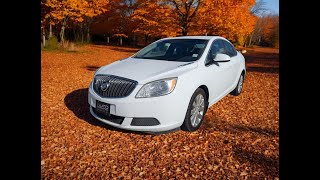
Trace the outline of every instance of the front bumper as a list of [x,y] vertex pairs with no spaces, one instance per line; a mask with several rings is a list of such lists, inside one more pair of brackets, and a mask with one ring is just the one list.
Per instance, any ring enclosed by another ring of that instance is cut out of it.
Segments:
[[[154,132],[158,132],[165,131],[177,128],[181,126],[184,120],[190,97],[183,96],[183,94],[179,93],[179,89],[175,89],[171,94],[159,97],[147,98],[135,98],[135,96],[142,85],[137,85],[133,92],[127,97],[121,98],[103,98],[96,94],[92,87],[89,87],[88,98],[88,102],[90,106],[90,111],[93,116],[97,119],[109,125],[119,128],[129,130],[137,131]],[[99,114],[95,113],[94,109],[96,106],[96,100],[106,103],[110,104],[110,114],[119,117],[123,117],[123,121],[117,121],[117,123],[111,119],[108,120],[108,118],[99,116]],[[150,126],[132,125],[133,118],[154,118],[158,120],[160,124]]]

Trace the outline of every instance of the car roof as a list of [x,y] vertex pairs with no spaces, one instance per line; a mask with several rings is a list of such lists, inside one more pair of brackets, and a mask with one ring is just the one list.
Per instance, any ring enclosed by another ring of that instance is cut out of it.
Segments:
[[180,36],[178,37],[173,37],[163,38],[166,39],[200,39],[209,40],[215,38],[213,39],[220,38],[224,39],[223,37],[219,36]]

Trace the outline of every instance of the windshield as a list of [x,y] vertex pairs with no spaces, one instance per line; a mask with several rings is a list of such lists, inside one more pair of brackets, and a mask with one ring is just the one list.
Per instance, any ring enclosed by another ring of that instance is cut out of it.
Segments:
[[153,43],[144,48],[135,55],[134,58],[150,59],[157,60],[177,61],[188,62],[194,61],[198,60],[201,56],[207,44],[208,40],[196,39],[166,39],[168,40],[164,40]]

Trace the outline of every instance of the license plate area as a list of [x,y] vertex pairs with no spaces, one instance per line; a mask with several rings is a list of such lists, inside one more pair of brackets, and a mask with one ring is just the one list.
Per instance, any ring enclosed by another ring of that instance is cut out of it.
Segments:
[[96,110],[97,112],[102,114],[106,116],[109,116],[110,114],[110,104],[104,103],[105,102],[101,102],[97,100],[96,101]]

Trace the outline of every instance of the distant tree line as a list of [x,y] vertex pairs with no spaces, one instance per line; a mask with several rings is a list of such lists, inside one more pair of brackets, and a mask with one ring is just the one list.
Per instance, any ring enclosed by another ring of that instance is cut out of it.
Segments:
[[254,30],[250,35],[248,45],[250,46],[255,45],[273,47],[279,47],[279,16],[277,15],[266,15],[268,16],[259,17],[256,23]]
[[242,46],[261,45],[276,46],[276,35],[272,35],[271,29],[278,28],[275,20],[269,17],[262,18],[256,15],[256,12],[261,11],[262,7],[260,1],[250,0],[111,0],[42,0],[41,4],[42,8],[41,20],[42,36],[42,43],[46,45],[46,40],[55,37],[61,42],[67,41],[78,42],[92,42],[104,44],[130,45],[135,46],[139,45],[143,46],[157,39],[170,36],[193,35],[219,35],[227,38],[235,44]]

